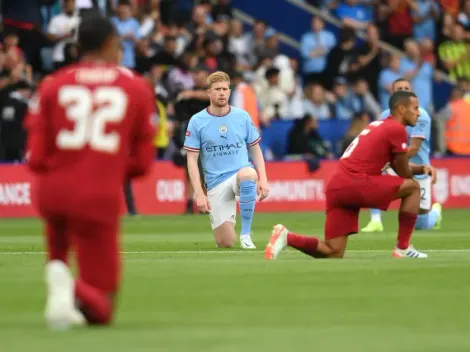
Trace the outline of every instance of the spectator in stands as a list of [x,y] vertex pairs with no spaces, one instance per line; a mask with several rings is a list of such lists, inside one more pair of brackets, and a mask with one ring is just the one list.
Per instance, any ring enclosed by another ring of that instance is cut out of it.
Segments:
[[215,3],[212,8],[212,18],[216,18],[221,15],[227,16],[227,17],[231,18],[233,17],[232,12],[232,7],[231,0],[216,0]]
[[314,84],[307,86],[305,90],[305,98],[303,102],[304,106],[304,110],[306,114],[313,116],[318,120],[326,120],[331,118],[332,116],[330,107],[325,97],[324,89],[322,85],[315,83]]
[[434,47],[434,42],[430,38],[426,38],[421,41],[420,46],[421,54],[424,62],[428,62],[434,69],[436,66],[436,57]]
[[279,34],[273,29],[271,28],[266,31],[265,36],[265,45],[259,49],[258,54],[257,52],[258,57],[274,59],[279,53]]
[[470,116],[470,103],[464,99],[463,91],[457,88],[453,93],[453,100],[449,103],[447,116],[444,117],[446,121],[445,132],[445,136],[447,152],[448,154],[457,155],[470,155],[470,121],[468,117]]
[[362,131],[370,122],[370,116],[365,112],[358,112],[360,113],[355,113],[349,128],[346,133],[341,144],[341,153],[342,155],[351,143]]
[[342,120],[348,120],[352,119],[354,112],[353,96],[349,89],[347,80],[343,77],[338,77],[334,80],[333,93],[334,93],[332,102],[333,106],[333,117]]
[[451,39],[441,44],[438,49],[438,55],[440,60],[449,73],[449,75],[453,80],[457,80],[461,78],[470,78],[470,47],[464,38],[465,34],[463,26],[459,23],[455,23],[453,29]]
[[203,33],[206,31],[207,27],[207,14],[208,16],[206,9],[203,5],[198,5],[193,8],[192,14],[191,21],[186,27],[189,33],[195,34],[196,33]]
[[132,69],[136,68],[136,49],[138,48],[139,40],[141,39],[140,32],[140,25],[136,18],[132,17],[132,8],[129,0],[119,0],[117,10],[117,16],[113,18],[113,22],[122,40],[123,46],[123,58],[121,64],[126,67]]
[[373,20],[371,12],[367,10],[366,5],[362,3],[358,0],[344,0],[336,9],[336,14],[338,18],[342,21],[344,25],[356,29],[365,29],[370,22]]
[[273,66],[279,70],[279,87],[286,93],[288,100],[287,117],[285,118],[295,119],[303,117],[304,113],[302,101],[302,89],[299,82],[296,78],[296,73],[292,65],[292,61],[285,55],[278,55],[273,61]]
[[252,65],[257,64],[259,59],[262,59],[260,53],[263,52],[265,45],[265,36],[267,28],[266,23],[260,20],[256,20],[253,26],[253,31],[247,34],[247,38],[248,38],[251,51],[253,54],[251,60]]
[[3,33],[16,33],[19,39],[19,46],[24,54],[26,62],[32,65],[32,66],[38,73],[41,69],[40,49],[44,41],[44,38],[40,30],[42,26],[41,6],[42,0],[3,0],[1,3],[1,13],[3,17]]
[[311,30],[303,35],[301,39],[301,46],[300,50],[303,61],[303,71],[305,83],[314,82],[322,82],[322,73],[326,65],[326,59],[329,53],[336,45],[336,38],[332,32],[324,29],[324,22],[320,16],[313,16],[311,24]]
[[353,108],[356,113],[365,112],[372,116],[376,119],[380,116],[382,110],[379,104],[369,90],[368,87],[367,81],[363,79],[358,79],[353,85],[352,104]]
[[461,12],[458,15],[457,19],[460,24],[464,27],[466,32],[470,32],[470,0],[464,0]]
[[434,70],[431,64],[423,60],[420,49],[417,42],[409,38],[405,43],[405,50],[406,56],[401,59],[400,66],[401,74],[411,83],[413,90],[417,95],[419,100],[420,106],[427,110],[429,112],[433,110],[432,89]]
[[261,125],[265,125],[264,119],[260,112],[259,108],[258,99],[254,90],[244,79],[242,73],[238,71],[231,74],[232,92],[230,98],[230,104],[233,106],[247,111],[252,120],[253,124],[260,130]]
[[171,100],[172,99],[176,98],[177,94],[183,90],[188,90],[194,88],[194,82],[193,77],[190,71],[192,69],[197,65],[197,58],[192,52],[186,51],[179,57],[177,65],[169,70],[168,75],[167,81],[168,87],[168,92]]
[[48,28],[48,39],[54,43],[55,43],[52,56],[54,68],[57,69],[63,66],[65,61],[65,47],[67,43],[71,43],[76,39],[75,36],[80,20],[79,14],[75,7],[75,0],[63,0],[63,12],[53,17],[50,22]]
[[430,38],[432,40],[436,40],[436,22],[439,18],[440,13],[438,5],[435,1],[425,0],[415,0],[416,7],[412,10],[413,28],[413,33],[414,39],[420,41],[426,38]]
[[23,123],[27,110],[30,97],[31,98],[33,89],[29,82],[25,81],[19,81],[10,88],[9,92],[0,102],[1,113],[0,120],[0,160],[12,162],[19,162],[23,160],[26,137],[26,133],[23,127]]
[[[298,119],[289,134],[288,139],[287,155],[301,155],[303,159],[309,161],[310,165],[314,165],[315,170],[318,166],[318,159],[333,158],[332,154],[328,149],[325,143],[318,132],[318,124],[316,120],[313,116],[306,114],[302,119]],[[313,172],[312,168],[309,169]]]
[[151,66],[155,65],[174,66],[176,65],[178,61],[177,54],[176,49],[177,51],[177,38],[172,36],[165,36],[163,42],[163,46],[154,56],[150,58],[150,62]]
[[230,34],[228,40],[228,51],[236,56],[237,70],[246,70],[251,68],[251,51],[249,38],[244,33],[243,24],[238,20],[232,20],[231,23]]
[[388,63],[387,67],[382,70],[379,75],[378,81],[379,99],[381,106],[382,110],[388,109],[388,103],[390,96],[392,92],[392,85],[394,81],[401,77],[400,64],[400,56],[392,54],[388,58]]
[[328,89],[332,89],[332,77],[345,76],[348,74],[349,61],[355,56],[354,48],[356,39],[354,30],[347,27],[341,30],[340,35],[340,41],[338,45],[332,49],[328,55],[326,67],[324,73],[323,86]]
[[356,73],[356,77],[366,80],[370,91],[376,99],[378,96],[377,78],[381,69],[381,53],[382,51],[379,42],[380,38],[378,28],[373,24],[367,26],[366,33],[366,42],[354,51],[358,61],[358,67]]
[[396,47],[402,49],[406,39],[412,37],[413,31],[413,24],[411,11],[418,11],[418,8],[414,0],[388,0],[379,6],[379,16],[380,20],[385,21],[385,26],[384,31],[386,34],[386,40]]
[[257,91],[257,93],[262,110],[262,114],[266,117],[267,120],[289,118],[288,114],[289,100],[287,95],[283,89],[280,86],[279,78],[280,70],[271,66],[266,72],[265,77],[268,83],[267,89],[261,91]]

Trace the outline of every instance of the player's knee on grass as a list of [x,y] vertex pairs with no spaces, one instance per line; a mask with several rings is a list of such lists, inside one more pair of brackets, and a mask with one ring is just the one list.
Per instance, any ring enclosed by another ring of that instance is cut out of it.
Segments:
[[245,167],[241,169],[240,169],[237,174],[237,178],[239,182],[242,181],[252,180],[256,181],[258,178],[258,176],[256,172],[253,168],[249,167]]
[[230,248],[234,247],[236,236],[234,228],[234,224],[231,222],[225,222],[220,226],[215,229],[214,230],[214,236],[216,244],[218,248]]

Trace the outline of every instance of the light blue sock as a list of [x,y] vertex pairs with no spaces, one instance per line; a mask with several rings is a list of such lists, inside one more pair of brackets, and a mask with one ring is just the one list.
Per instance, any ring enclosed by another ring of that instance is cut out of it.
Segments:
[[240,202],[239,200],[241,217],[242,218],[241,225],[241,235],[250,234],[256,201],[256,182],[251,180],[246,181],[241,181],[240,184]]
[[371,219],[373,221],[381,222],[381,210],[379,209],[370,209]]
[[437,211],[435,210],[431,210],[428,214],[424,214],[418,215],[417,221],[415,227],[417,229],[425,230],[428,229],[433,229],[437,222],[439,215]]

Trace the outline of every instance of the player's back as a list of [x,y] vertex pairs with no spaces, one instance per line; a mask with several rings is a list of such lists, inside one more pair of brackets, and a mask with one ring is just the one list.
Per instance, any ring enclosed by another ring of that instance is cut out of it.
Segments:
[[74,198],[69,201],[84,205],[94,202],[93,207],[108,206],[118,209],[123,184],[129,164],[129,154],[141,124],[149,123],[140,116],[146,112],[142,111],[143,99],[149,99],[150,89],[144,84],[142,79],[127,70],[114,65],[91,63],[82,63],[62,70],[49,79],[40,92],[40,118],[47,119],[46,135],[44,139],[44,155],[47,162],[47,172],[40,174],[39,181],[42,188]]
[[396,121],[391,117],[382,120],[373,122],[361,132],[345,151],[339,162],[339,168],[347,173],[371,175],[380,175],[385,166],[393,161],[393,153],[406,152],[407,148],[407,135],[405,127]]

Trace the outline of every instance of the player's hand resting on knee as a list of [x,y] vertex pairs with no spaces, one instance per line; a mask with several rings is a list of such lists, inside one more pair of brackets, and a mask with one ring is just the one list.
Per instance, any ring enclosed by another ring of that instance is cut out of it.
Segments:
[[269,193],[269,185],[267,181],[261,181],[261,179],[258,183],[258,188],[257,192],[260,197],[260,201],[264,200],[268,195]]
[[196,201],[199,212],[204,213],[209,213],[211,209],[210,208],[210,207],[207,196],[203,193],[196,195]]
[[431,166],[425,165],[423,168],[424,174],[427,175],[431,176],[432,182],[432,184],[435,184],[437,180],[437,176],[435,168],[434,168]]

